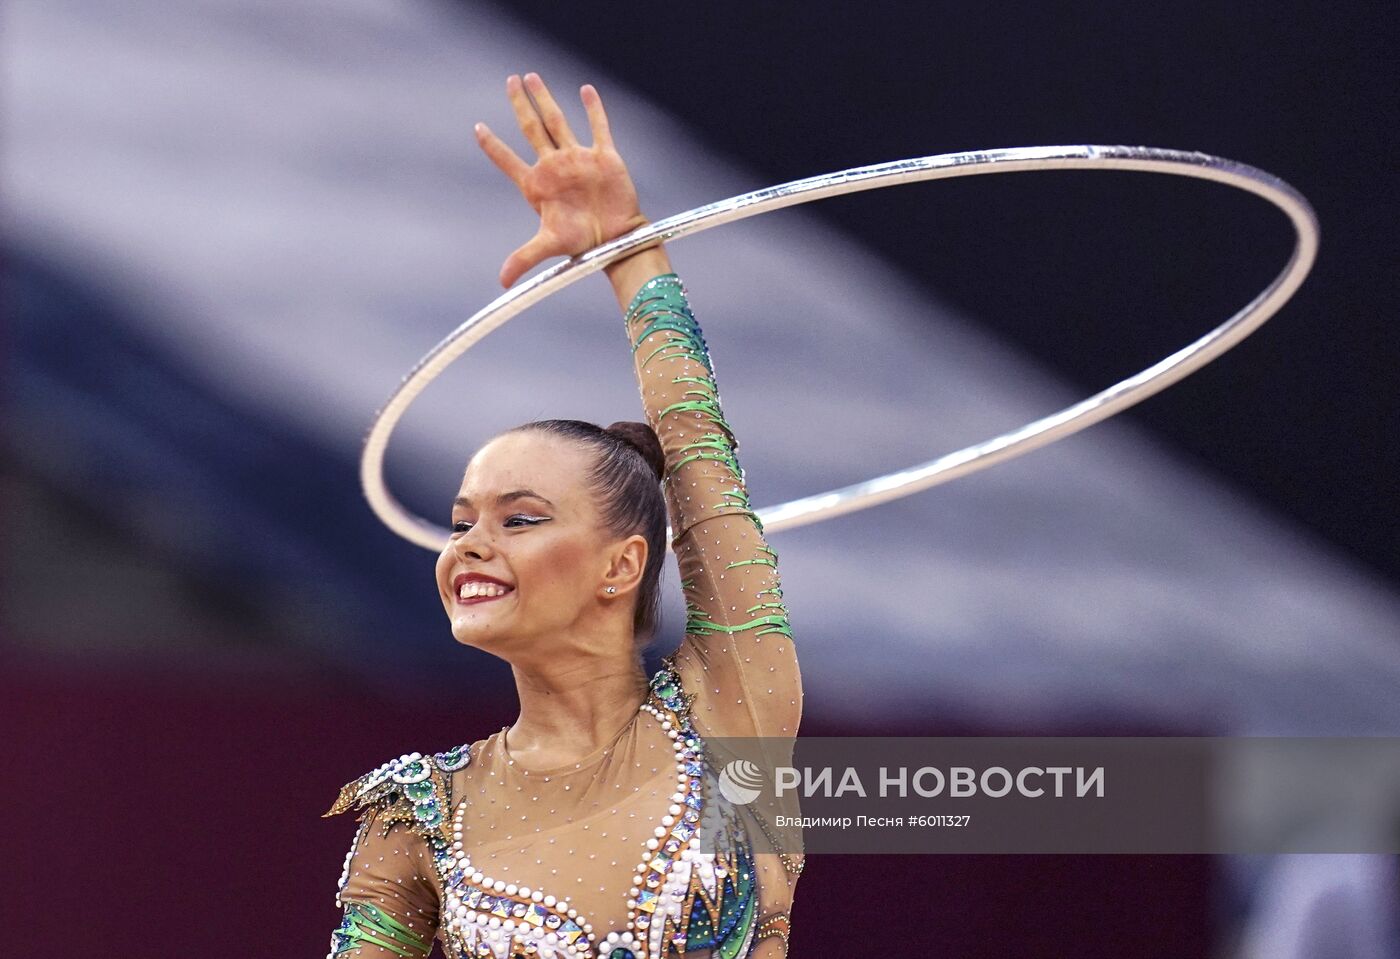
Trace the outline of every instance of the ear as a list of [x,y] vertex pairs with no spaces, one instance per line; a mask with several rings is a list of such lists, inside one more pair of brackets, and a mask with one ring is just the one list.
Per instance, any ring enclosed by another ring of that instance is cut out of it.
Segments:
[[[616,599],[638,588],[646,567],[649,551],[646,538],[640,534],[632,534],[614,545],[608,556],[608,561],[603,580],[599,586],[600,595],[607,599]],[[615,587],[615,592],[607,593],[609,586]]]

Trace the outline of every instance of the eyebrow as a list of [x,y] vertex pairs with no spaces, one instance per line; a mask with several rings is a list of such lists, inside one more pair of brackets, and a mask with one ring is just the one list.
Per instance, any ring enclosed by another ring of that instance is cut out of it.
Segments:
[[[545,497],[529,489],[518,489],[500,494],[496,498],[496,504],[503,504],[524,498],[532,498],[537,499],[554,508],[555,504]],[[460,506],[470,507],[473,505],[468,497],[458,497],[453,504],[454,508]]]

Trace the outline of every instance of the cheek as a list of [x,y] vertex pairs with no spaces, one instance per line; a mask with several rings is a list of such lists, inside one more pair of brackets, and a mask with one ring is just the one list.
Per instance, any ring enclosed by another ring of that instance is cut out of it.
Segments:
[[567,540],[534,544],[513,554],[512,561],[518,585],[528,594],[527,600],[537,598],[560,603],[576,605],[586,595],[590,550],[586,545]]
[[439,555],[435,564],[435,577],[441,590],[447,590],[451,586],[445,582],[447,575],[453,567],[454,561],[449,552],[444,552]]

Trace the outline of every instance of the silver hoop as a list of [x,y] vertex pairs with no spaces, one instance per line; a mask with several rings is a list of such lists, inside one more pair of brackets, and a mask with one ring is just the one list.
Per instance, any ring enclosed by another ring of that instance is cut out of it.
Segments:
[[1320,234],[1316,215],[1307,200],[1285,181],[1257,168],[1208,154],[1142,146],[1067,145],[1012,148],[922,157],[860,167],[789,182],[705,205],[642,227],[552,267],[506,292],[455,329],[415,365],[375,416],[364,441],[359,478],[372,509],[395,533],[425,548],[440,552],[451,532],[407,511],[386,488],[383,475],[384,453],[393,430],[414,399],[458,357],[491,332],[540,301],[646,245],[671,240],[781,208],[838,195],[910,182],[982,174],[1072,168],[1140,170],[1217,181],[1258,195],[1282,209],[1292,223],[1297,237],[1288,264],[1260,294],[1217,328],[1141,372],[1060,411],[976,445],[866,481],[756,511],[767,533],[793,528],[873,506],[964,476],[1069,436],[1159,392],[1230,349],[1276,313],[1300,286],[1315,260]]

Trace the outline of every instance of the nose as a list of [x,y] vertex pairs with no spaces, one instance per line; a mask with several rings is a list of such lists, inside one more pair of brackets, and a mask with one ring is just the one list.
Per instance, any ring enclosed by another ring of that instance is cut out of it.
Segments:
[[482,527],[478,524],[456,539],[454,546],[457,552],[463,558],[469,557],[484,561],[493,554],[493,550],[485,533],[477,532]]

